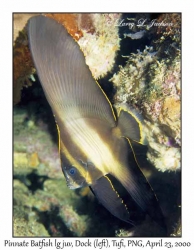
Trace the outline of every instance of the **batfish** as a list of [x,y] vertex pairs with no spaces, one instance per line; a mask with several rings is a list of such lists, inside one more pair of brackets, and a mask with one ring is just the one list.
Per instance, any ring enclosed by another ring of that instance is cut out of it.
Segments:
[[144,138],[142,130],[142,120],[133,112],[123,108],[116,114],[109,100],[97,81],[95,81],[89,68],[86,64],[84,55],[78,44],[61,24],[50,18],[43,16],[37,16],[30,19],[27,26],[30,49],[33,59],[43,90],[50,105],[57,125],[59,140],[59,150],[62,170],[65,176],[67,184],[70,189],[74,189],[89,186],[100,202],[105,207],[116,217],[126,222],[130,222],[130,212],[112,183],[108,175],[111,175],[119,181],[133,199],[141,208],[146,213],[159,224],[164,227],[164,218],[156,197],[151,187],[140,169],[133,146],[133,142],[144,145]]

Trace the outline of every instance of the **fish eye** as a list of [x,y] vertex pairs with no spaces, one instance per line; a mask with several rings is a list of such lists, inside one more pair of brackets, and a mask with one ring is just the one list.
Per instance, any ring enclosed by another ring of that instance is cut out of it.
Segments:
[[73,166],[69,171],[70,174],[73,175],[76,173],[76,170]]

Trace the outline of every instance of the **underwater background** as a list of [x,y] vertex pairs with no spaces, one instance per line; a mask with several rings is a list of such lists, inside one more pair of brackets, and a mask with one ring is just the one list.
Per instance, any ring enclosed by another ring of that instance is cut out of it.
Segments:
[[[126,102],[145,117],[144,129],[148,142],[148,149],[142,153],[142,170],[156,193],[166,221],[168,231],[167,236],[181,236],[181,176],[180,172],[181,146],[181,13],[171,13],[165,14],[159,13],[145,14],[114,13],[110,14],[43,14],[55,19],[66,27],[69,33],[76,39],[84,53],[86,60],[94,77],[99,83],[113,105],[117,107]],[[13,236],[56,236],[70,237],[83,236],[92,237],[157,236],[164,236],[164,233],[157,224],[139,210],[131,200],[132,215],[137,225],[135,227],[116,218],[99,203],[88,188],[79,189],[74,191],[68,188],[60,166],[60,161],[58,153],[58,137],[54,118],[39,81],[30,54],[25,26],[32,14],[14,14],[14,30],[13,67],[14,74],[13,95],[14,106],[13,111],[13,130],[14,134],[13,143],[14,164],[13,171]],[[143,157],[147,158],[148,162],[144,161]]]

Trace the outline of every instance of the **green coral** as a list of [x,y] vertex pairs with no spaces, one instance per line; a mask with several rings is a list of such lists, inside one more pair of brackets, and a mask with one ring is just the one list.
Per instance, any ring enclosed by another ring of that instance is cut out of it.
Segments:
[[[15,108],[14,111],[14,196],[14,236],[64,236],[68,237],[77,236],[114,236],[114,227],[110,231],[109,224],[109,219],[112,220],[111,214],[104,208],[100,207],[101,211],[97,216],[95,212],[97,204],[92,196],[88,194],[89,189],[81,191],[82,190],[75,191],[68,188],[61,169],[58,151],[58,145],[52,141],[52,138],[48,130],[42,129],[43,123],[40,127],[36,122],[31,128],[26,121],[27,111],[19,108]],[[111,217],[103,216],[104,213],[108,213]]]
[[[81,197],[73,191],[68,188],[61,170],[57,146],[51,139],[51,137],[47,130],[43,130],[33,122],[33,119],[29,119],[28,117],[27,110],[16,108],[14,110],[14,236],[50,236],[82,236],[85,234],[88,227],[89,220],[87,215],[81,215],[73,208],[79,206],[84,206]],[[30,121],[34,124],[29,126]]]
[[[63,180],[46,180],[43,186],[43,190],[38,189],[33,193],[29,190],[27,186],[20,181],[16,179],[14,182],[14,236],[49,236],[49,231],[52,235],[65,236],[70,236],[72,231],[72,236],[81,236],[85,235],[88,225],[89,220],[87,215],[80,215],[72,208],[77,206],[78,201],[80,206],[81,201],[75,193],[68,189]],[[64,227],[62,235],[61,229],[62,225],[57,225],[55,221],[52,220],[53,215],[52,215],[55,210],[58,211],[56,215],[61,221],[60,223],[66,225],[66,230]],[[44,221],[43,216],[44,213],[47,213],[48,227],[46,231],[44,224],[40,221]]]
[[63,221],[67,227],[73,234],[73,235],[78,237],[85,236],[86,230],[87,232],[88,222],[90,222],[90,221],[87,215],[78,215],[73,206],[65,205],[67,206],[63,206],[60,210],[60,215]]
[[19,217],[17,212],[14,210],[15,215],[14,216],[14,225],[13,223],[14,235],[16,238],[17,236],[24,237],[37,237],[35,236],[45,237],[50,236],[43,225],[35,220],[35,215],[33,219],[32,216],[29,222],[26,218],[25,220],[23,216],[27,214],[25,212],[21,213],[20,211],[20,217]]
[[49,236],[49,234],[45,228],[44,225],[38,222],[38,218],[36,214],[29,205],[29,201],[31,200],[32,195],[33,194],[29,193],[28,189],[23,183],[18,180],[14,180],[14,213],[13,222],[14,236],[23,236],[21,237],[28,236],[43,236],[41,237]]

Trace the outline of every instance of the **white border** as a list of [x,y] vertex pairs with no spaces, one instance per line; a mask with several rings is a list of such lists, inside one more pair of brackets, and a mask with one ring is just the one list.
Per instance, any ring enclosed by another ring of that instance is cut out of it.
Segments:
[[[174,239],[170,238],[165,240],[170,242],[181,241],[190,241],[194,248],[194,215],[194,162],[193,158],[194,152],[194,117],[194,69],[193,40],[194,42],[193,13],[193,6],[190,1],[183,1],[179,0],[173,1],[168,0],[156,1],[117,1],[113,0],[109,1],[103,1],[103,5],[96,1],[87,0],[55,1],[51,2],[40,0],[24,1],[18,0],[9,0],[0,2],[0,30],[1,34],[0,41],[0,75],[1,79],[0,88],[0,157],[0,193],[0,210],[0,248],[4,250],[4,240],[11,240],[12,235],[12,144],[12,12],[58,12],[62,11],[79,12],[159,12],[182,12],[183,28],[182,36],[183,48],[182,50],[183,54],[182,61],[183,65],[182,82],[183,95],[182,97],[183,139],[183,154],[182,163],[183,167],[182,182],[182,189],[183,225],[182,238]],[[167,249],[163,247],[159,249]],[[17,241],[17,238],[12,240]]]

